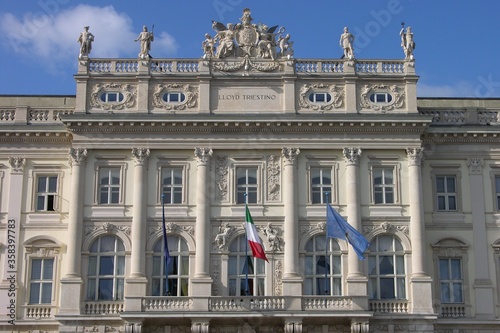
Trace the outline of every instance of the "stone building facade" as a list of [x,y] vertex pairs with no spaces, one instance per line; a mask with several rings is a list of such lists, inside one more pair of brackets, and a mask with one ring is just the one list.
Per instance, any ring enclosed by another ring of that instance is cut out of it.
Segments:
[[[1,332],[200,332],[325,332],[498,332],[500,290],[500,99],[416,98],[415,60],[307,59],[294,59],[290,44],[256,46],[265,39],[252,34],[248,11],[234,28],[226,29],[201,59],[96,59],[80,55],[75,96],[0,96],[0,294]],[[326,204],[330,204],[371,243],[362,261],[345,241],[325,238]],[[268,262],[255,258],[248,267],[245,236],[245,200],[264,246]],[[162,239],[163,215],[170,254],[167,284]],[[237,44],[220,52],[223,40],[231,32]],[[256,44],[245,44],[245,34],[256,37]]]

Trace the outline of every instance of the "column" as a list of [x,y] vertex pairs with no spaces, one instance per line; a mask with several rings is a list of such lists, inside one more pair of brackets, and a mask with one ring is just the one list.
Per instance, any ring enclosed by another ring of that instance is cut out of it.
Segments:
[[426,254],[425,231],[425,224],[423,202],[423,197],[421,167],[423,156],[423,148],[406,148],[408,160],[408,173],[409,182],[408,184],[409,194],[410,234],[410,238],[412,246],[412,272],[410,282],[412,290],[412,313],[433,313],[432,300],[432,279],[426,275],[425,269],[426,265],[425,260]]
[[[209,181],[210,160],[213,153],[212,149],[208,148],[197,148],[193,151],[197,161],[196,205],[197,204],[196,216],[195,239],[196,243],[195,268],[194,278],[191,279],[193,288],[193,295],[202,296],[210,296],[211,292],[211,285],[212,281],[209,270],[210,260],[210,213],[211,196],[208,185]],[[204,308],[208,305],[199,303],[201,304],[194,304],[194,308],[200,307]]]
[[[135,164],[134,171],[133,204],[131,234],[132,247],[131,252],[131,264],[130,275],[126,278],[125,295],[129,297],[140,297],[146,295],[146,291],[147,283],[145,267],[145,252],[147,233],[147,194],[146,190],[147,180],[146,176],[147,164],[150,153],[150,150],[146,148],[132,148],[131,154]],[[138,298],[126,298],[124,306],[126,311],[141,311],[141,300]]]
[[479,158],[469,158],[468,162],[471,192],[471,203],[473,232],[475,279],[473,284],[476,308],[476,318],[487,319],[493,319],[495,315],[494,300],[494,290],[492,282],[490,278],[488,254],[488,240],[486,226],[484,185],[483,178],[483,168],[484,160]]
[[82,285],[81,272],[81,251],[82,241],[83,219],[84,185],[83,179],[85,162],[87,154],[87,150],[82,148],[70,148],[69,153],[69,160],[71,167],[72,176],[71,181],[71,190],[69,204],[67,251],[65,260],[66,266],[66,271],[65,275],[61,280],[61,306],[59,314],[80,314],[80,298]]
[[[297,186],[296,173],[297,166],[296,162],[300,151],[298,148],[282,148],[283,165],[283,190],[284,222],[284,263],[283,286],[283,292],[284,296],[294,296],[302,294],[302,279],[299,273],[299,255],[298,238],[299,234],[298,211],[296,199],[298,190]],[[301,305],[298,304],[293,304],[292,307]]]
[[147,179],[145,178],[147,169],[146,165],[150,154],[150,150],[145,148],[132,148],[132,156],[135,162],[134,173],[133,215],[132,220],[131,236],[132,240],[131,265],[130,277],[145,277],[145,247],[147,219],[147,196],[145,192]]
[[[345,199],[347,203],[346,212],[347,222],[353,227],[363,234],[360,207],[359,161],[362,151],[360,148],[343,148],[343,154],[346,166],[345,180],[346,179]],[[362,273],[362,262],[349,244],[348,259],[347,292],[348,296],[365,296],[361,298],[358,298],[354,305],[357,310],[368,310],[367,285],[368,279]]]

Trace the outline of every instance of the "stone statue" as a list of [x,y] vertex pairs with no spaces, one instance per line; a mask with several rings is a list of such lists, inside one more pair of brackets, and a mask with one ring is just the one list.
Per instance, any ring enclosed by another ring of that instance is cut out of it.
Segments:
[[215,30],[218,31],[216,36],[214,38],[215,41],[219,41],[219,44],[216,55],[217,58],[224,58],[235,54],[235,44],[234,39],[235,35],[234,26],[233,24],[228,24],[227,30],[223,24],[222,25],[225,29],[221,29],[220,23],[215,22],[216,26],[212,25]]
[[258,36],[257,51],[257,55],[259,58],[263,58],[275,60],[276,56],[276,44],[274,31],[276,30],[277,26],[269,28],[263,24],[258,26]]
[[205,39],[202,43],[202,48],[204,52],[203,57],[204,59],[209,58],[211,58],[215,56],[215,42],[213,38],[212,38],[210,34],[206,33],[205,35]]
[[153,31],[149,32],[146,26],[143,26],[143,30],[139,35],[134,41],[140,41],[141,46],[140,48],[140,52],[138,56],[141,59],[147,59],[151,57],[149,53],[151,49],[151,42],[154,41],[154,36]]
[[406,28],[406,32],[403,24],[402,23],[403,26],[400,32],[401,40],[401,45],[404,51],[406,60],[412,60],[414,59],[413,52],[415,48],[416,45],[414,41],[413,32],[411,31],[411,27]]
[[77,41],[80,43],[80,49],[79,58],[87,57],[89,55],[92,48],[92,43],[94,40],[94,36],[93,34],[89,32],[89,26],[85,26],[83,32],[81,32],[79,37]]
[[284,38],[281,34],[278,39],[278,44],[280,49],[280,53],[278,53],[282,56],[286,56],[290,59],[293,55],[293,50],[292,48],[293,42],[290,41],[290,34],[286,34]]
[[282,240],[278,235],[278,230],[272,227],[271,223],[268,223],[266,227],[264,227],[263,232],[267,237],[268,238],[268,242],[272,251],[281,251],[281,246]]
[[225,225],[219,227],[219,232],[216,236],[214,242],[218,248],[222,250],[224,248],[232,230],[228,223],[223,224]]
[[354,50],[353,48],[354,36],[349,32],[347,27],[344,27],[343,33],[340,38],[340,46],[343,48],[344,52],[343,58],[352,59],[354,59]]

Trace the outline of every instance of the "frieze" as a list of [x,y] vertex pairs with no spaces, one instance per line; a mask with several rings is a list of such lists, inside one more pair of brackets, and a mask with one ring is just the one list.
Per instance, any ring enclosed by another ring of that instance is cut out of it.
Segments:
[[[90,101],[90,105],[93,107],[102,109],[107,110],[122,110],[126,108],[131,108],[135,105],[136,99],[136,87],[128,84],[107,83],[109,84],[96,84],[93,88],[91,94]],[[109,102],[103,102],[101,99],[101,95],[105,93],[113,93],[115,92],[123,94],[123,98],[119,101]]]
[[237,61],[229,62],[213,62],[213,69],[223,72],[233,72],[243,70],[246,72],[253,70],[261,72],[271,72],[276,70],[280,68],[280,62],[264,62],[252,61],[247,55],[243,60],[238,62]]
[[[157,107],[162,109],[174,111],[181,110],[185,110],[191,108],[195,108],[197,105],[197,101],[199,97],[199,88],[189,84],[181,84],[174,83],[170,84],[158,84],[154,89],[152,103],[154,107]],[[176,102],[166,102],[163,97],[170,92],[181,93],[184,95],[184,99]]]
[[280,161],[278,157],[274,155],[270,155],[268,158],[267,171],[267,197],[268,201],[279,201],[280,197],[280,188],[281,190],[280,181]]
[[215,160],[216,168],[216,175],[217,195],[218,199],[224,202],[228,202],[228,176],[229,172],[228,161],[228,156],[216,156]]
[[85,234],[88,235],[99,230],[103,230],[107,233],[109,234],[113,231],[121,231],[125,233],[126,235],[130,235],[131,231],[130,227],[128,226],[117,226],[111,223],[107,222],[106,222],[99,226],[87,227],[85,227]]
[[[364,85],[361,91],[361,96],[360,103],[363,108],[371,109],[376,111],[380,111],[383,113],[396,109],[400,109],[404,107],[405,97],[405,88],[395,85],[389,85],[379,84],[377,85]],[[375,93],[386,93],[391,96],[391,100],[384,103],[375,103],[370,100],[371,96]]]
[[[321,112],[331,110],[335,108],[339,108],[343,105],[345,97],[345,89],[342,87],[332,84],[333,85],[328,85],[322,83],[318,84],[305,84],[300,88],[299,105],[303,108],[314,110],[318,110]],[[310,97],[311,93],[317,93],[322,92],[329,93],[331,96],[331,100],[323,103],[311,102]]]

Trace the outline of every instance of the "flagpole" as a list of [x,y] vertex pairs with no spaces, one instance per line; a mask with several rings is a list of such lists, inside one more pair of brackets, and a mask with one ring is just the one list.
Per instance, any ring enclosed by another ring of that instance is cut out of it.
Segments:
[[[324,286],[325,290],[324,291],[326,296],[328,291],[327,286],[327,267],[328,243],[328,234],[326,224],[325,227],[325,281]],[[325,193],[326,199],[326,209],[328,209],[329,199],[329,193],[327,192]]]
[[[245,226],[245,263],[247,266],[245,272],[245,296],[248,296],[249,292],[248,273],[249,269],[248,244],[248,238],[246,224]],[[247,203],[247,193],[244,193],[245,203],[245,216],[246,218]],[[247,223],[246,219],[245,217],[245,223]]]
[[[166,195],[162,194],[162,220],[163,226],[162,224],[163,229],[164,243],[163,245],[164,249],[167,248],[167,244],[165,220],[165,196]],[[166,295],[169,296],[170,294],[169,290],[168,275],[168,259],[166,256],[165,250],[164,252],[165,276],[166,278],[165,287]]]

